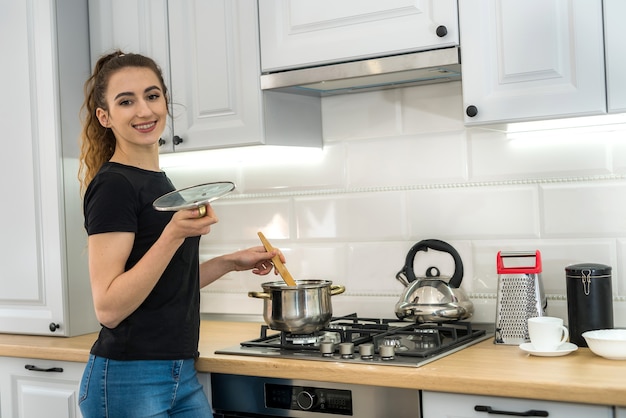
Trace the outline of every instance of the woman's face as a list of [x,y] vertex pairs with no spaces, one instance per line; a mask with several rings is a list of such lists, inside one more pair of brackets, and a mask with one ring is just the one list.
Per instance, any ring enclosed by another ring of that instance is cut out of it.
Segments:
[[161,84],[157,76],[151,69],[142,67],[126,67],[114,73],[110,78],[105,96],[108,110],[98,108],[95,113],[103,127],[110,128],[113,132],[119,146],[152,146],[157,143],[165,128],[167,116],[167,105]]

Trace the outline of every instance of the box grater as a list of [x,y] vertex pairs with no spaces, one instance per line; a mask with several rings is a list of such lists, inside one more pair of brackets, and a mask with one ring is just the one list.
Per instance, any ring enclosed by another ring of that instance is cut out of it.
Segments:
[[[547,305],[547,300],[544,293],[540,275],[542,268],[540,251],[531,252],[526,251],[504,252],[497,252],[497,264],[498,282],[495,333],[494,344],[518,345],[529,341],[527,320],[532,317],[545,316]],[[530,259],[534,259],[534,263],[529,263]]]

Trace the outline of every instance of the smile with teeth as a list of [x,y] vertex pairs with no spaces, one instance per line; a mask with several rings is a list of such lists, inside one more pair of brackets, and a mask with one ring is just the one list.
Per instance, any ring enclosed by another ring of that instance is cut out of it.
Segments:
[[156,122],[151,122],[147,123],[139,125],[134,125],[135,129],[142,130],[148,130],[152,128],[156,125]]

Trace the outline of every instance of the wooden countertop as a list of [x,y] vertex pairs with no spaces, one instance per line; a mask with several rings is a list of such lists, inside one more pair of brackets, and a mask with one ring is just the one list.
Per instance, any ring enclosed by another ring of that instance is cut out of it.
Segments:
[[[596,356],[586,347],[562,357],[537,357],[528,355],[515,346],[494,345],[492,338],[423,366],[414,368],[268,358],[213,354],[216,350],[238,345],[242,341],[259,337],[259,323],[203,321],[201,326],[200,357],[197,363],[198,371],[309,380],[419,389],[446,392],[512,397],[595,404],[626,406],[626,361],[609,360]],[[66,338],[0,334],[0,356],[20,357],[82,362],[86,362],[91,345],[97,334]]]

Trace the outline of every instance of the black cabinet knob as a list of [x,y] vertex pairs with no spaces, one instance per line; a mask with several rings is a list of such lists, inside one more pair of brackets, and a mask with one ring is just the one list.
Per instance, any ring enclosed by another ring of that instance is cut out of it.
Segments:
[[436,33],[438,37],[443,37],[447,35],[448,31],[447,32],[447,27],[443,25],[441,25],[436,28]]
[[476,106],[472,105],[471,105],[466,108],[466,115],[470,117],[474,117],[478,114],[478,110]]
[[159,137],[158,145],[161,146],[165,145],[166,141],[164,139],[160,138]]
[[55,332],[56,330],[60,328],[60,325],[55,323],[50,323],[49,325],[49,329],[51,332]]
[[174,145],[178,145],[182,143],[183,142],[183,138],[177,135],[173,137],[173,143]]

